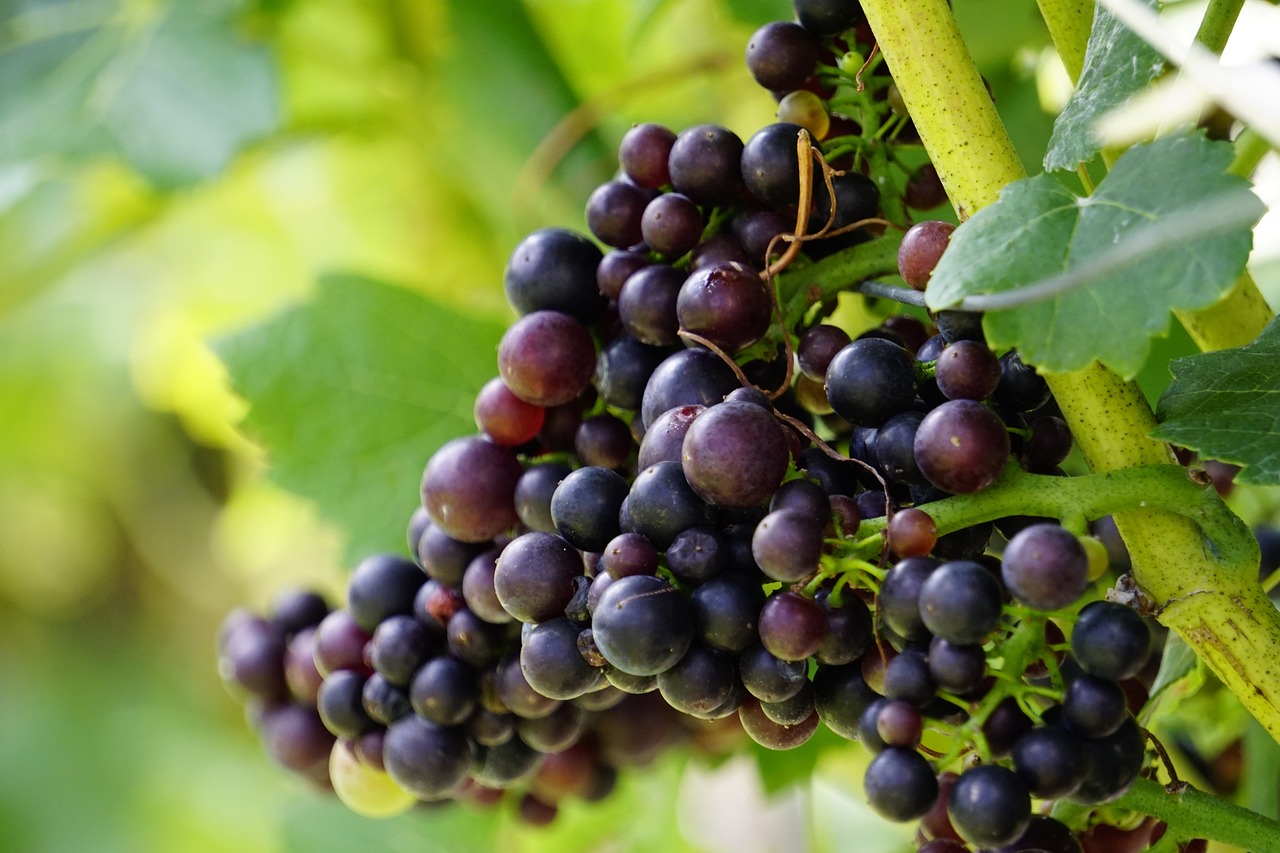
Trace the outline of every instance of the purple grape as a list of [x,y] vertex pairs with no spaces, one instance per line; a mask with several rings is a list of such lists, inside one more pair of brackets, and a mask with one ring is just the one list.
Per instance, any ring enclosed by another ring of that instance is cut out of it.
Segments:
[[820,47],[818,39],[810,32],[799,25],[788,22],[775,21],[764,25],[751,36],[746,49],[746,66],[753,79],[763,88],[773,91],[788,92],[799,88],[812,73],[818,58]]
[[433,454],[424,471],[421,483],[421,500],[433,523],[446,535],[463,542],[485,542],[514,526],[518,520],[514,502],[515,487],[524,470],[514,452],[478,437],[470,437],[451,440]]
[[676,191],[687,196],[700,205],[714,205],[727,204],[736,200],[741,184],[739,166],[744,144],[733,132],[717,125],[699,125],[680,132],[671,149],[668,164],[671,181]]
[[440,727],[416,715],[409,715],[388,728],[384,744],[384,760],[387,773],[398,785],[424,801],[438,799],[453,793],[466,779],[472,760],[472,749],[465,735],[460,729]]
[[699,244],[705,224],[696,204],[686,196],[679,193],[667,193],[652,199],[644,209],[640,224],[643,241],[654,251],[672,260],[682,257]]
[[935,368],[935,379],[941,393],[949,399],[986,400],[996,391],[1001,375],[999,360],[983,342],[963,340],[950,345],[939,354]]
[[905,234],[898,250],[898,266],[900,275],[909,286],[917,290],[924,290],[932,273],[948,244],[950,237],[956,226],[948,222],[930,220],[915,224]]
[[650,202],[651,193],[632,184],[621,181],[610,181],[599,186],[591,193],[586,206],[586,221],[591,232],[605,244],[620,249],[625,249],[640,243],[642,239],[641,221],[646,207]]
[[917,820],[929,811],[937,798],[938,786],[935,772],[926,759],[913,749],[898,747],[890,747],[877,754],[868,767],[864,779],[864,789],[868,805],[878,814],[888,820],[902,822]]
[[623,137],[619,149],[619,165],[628,178],[640,186],[652,189],[659,189],[671,182],[668,161],[677,136],[666,127],[651,123],[634,125]]
[[520,522],[531,530],[548,533],[556,533],[556,526],[551,516],[550,503],[555,490],[561,481],[571,473],[572,469],[566,463],[552,461],[529,466],[518,479],[513,496],[515,508]]
[[769,578],[787,583],[800,581],[812,575],[817,569],[823,546],[823,526],[813,518],[795,510],[783,510],[772,511],[756,526],[752,541],[752,553],[758,566]]
[[695,419],[686,432],[682,447],[683,471],[690,486],[704,501],[723,508],[748,508],[764,504],[781,483],[790,460],[786,437],[772,413],[759,406],[740,402],[724,402],[709,408]]
[[536,624],[524,639],[520,652],[520,665],[530,686],[539,693],[553,699],[567,700],[576,698],[601,687],[605,681],[603,671],[589,665],[578,652],[577,644],[579,628],[567,618],[561,617]]
[[372,633],[383,620],[395,615],[408,615],[412,613],[414,597],[418,590],[427,580],[421,569],[413,563],[394,555],[385,554],[368,557],[357,566],[349,579],[347,594],[347,608],[355,622],[364,631]]
[[1150,630],[1141,616],[1130,608],[1116,602],[1096,601],[1085,606],[1080,612],[1071,634],[1071,652],[1083,669],[1092,676],[1119,681],[1136,675],[1146,663],[1150,655],[1152,639]]
[[968,842],[984,847],[999,847],[1013,842],[1026,830],[1030,819],[1030,797],[1026,785],[1013,771],[999,765],[989,764],[970,768],[962,773],[953,786],[948,798],[948,814],[954,827]]
[[987,488],[999,478],[1010,455],[1009,435],[1004,423],[994,411],[978,402],[967,400],[955,400],[943,404],[927,414],[917,430],[914,445],[916,460],[921,472],[930,483],[952,494],[967,494]]
[[692,421],[706,410],[706,406],[696,405],[688,405],[674,408],[662,413],[649,427],[640,446],[637,463],[638,468],[642,470],[663,461],[681,462],[684,438]]
[[598,316],[606,301],[599,291],[596,279],[596,271],[602,257],[600,250],[585,236],[561,228],[546,228],[531,233],[513,250],[504,273],[504,283],[507,299],[515,310],[522,315],[544,310],[563,312],[583,322],[590,322]]
[[586,327],[569,315],[551,311],[537,311],[520,318],[504,334],[499,344],[498,355],[499,372],[505,385],[520,399],[537,406],[549,407],[570,403],[588,387],[595,369],[596,356],[594,343]]
[[498,558],[494,579],[496,593],[504,608],[514,617],[523,622],[538,622],[561,615],[573,595],[573,579],[582,575],[583,565],[578,552],[560,536],[538,532],[531,532],[518,537],[509,544]]
[[1069,605],[1078,599],[1088,585],[1088,562],[1086,554],[1075,535],[1055,524],[1035,524],[1022,530],[1010,540],[1002,559],[1002,579],[1012,596],[1025,605],[1047,611],[1056,610]]
[[712,352],[700,348],[680,351],[670,356],[658,366],[650,377],[644,392],[641,410],[644,425],[648,428],[659,415],[673,408],[689,405],[709,406],[721,402],[728,393],[741,386],[731,368]]
[[840,350],[830,362],[825,378],[825,386],[832,408],[844,419],[861,426],[879,426],[896,413],[909,409],[915,397],[915,371],[912,357],[901,347],[884,339],[871,338],[857,340]]
[[687,598],[663,579],[653,576],[637,575],[614,581],[601,597],[594,611],[591,627],[598,647],[612,666],[628,674],[639,676],[656,675],[668,669],[683,657],[693,639],[694,629],[692,611]]
[[638,251],[626,250],[612,250],[604,255],[598,265],[596,273],[597,282],[600,293],[607,298],[617,300],[626,279],[636,272],[652,263],[646,254]]
[[766,206],[781,209],[798,203],[800,190],[797,139],[803,128],[794,124],[780,122],[766,126],[755,133],[743,147],[741,158],[742,179],[753,196]]
[[679,291],[676,308],[679,325],[682,330],[700,335],[730,353],[735,353],[762,338],[768,331],[772,318],[772,302],[765,284],[755,272],[740,264],[723,264],[696,271],[685,280]]
[[815,654],[821,646],[828,629],[826,615],[818,604],[793,592],[780,590],[769,596],[761,610],[759,620],[760,641],[770,653],[782,660],[796,661],[805,659]]

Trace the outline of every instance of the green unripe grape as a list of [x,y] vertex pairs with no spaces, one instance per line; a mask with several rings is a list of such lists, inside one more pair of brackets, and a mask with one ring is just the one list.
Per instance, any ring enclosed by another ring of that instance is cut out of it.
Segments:
[[329,773],[333,788],[340,801],[353,811],[363,816],[373,818],[391,817],[400,814],[412,807],[416,801],[415,797],[398,786],[387,774],[361,763],[350,744],[340,739],[332,747],[329,764]]
[[1087,576],[1090,581],[1095,581],[1105,573],[1109,567],[1109,557],[1105,545],[1098,539],[1092,536],[1082,536],[1078,539],[1085,551],[1088,562],[1088,571]]
[[796,124],[805,128],[816,139],[824,139],[830,127],[830,118],[821,99],[813,92],[806,90],[796,90],[783,97],[778,105],[777,116],[780,121]]
[[847,52],[838,60],[838,66],[841,72],[851,77],[856,75],[866,63],[866,57],[856,50]]

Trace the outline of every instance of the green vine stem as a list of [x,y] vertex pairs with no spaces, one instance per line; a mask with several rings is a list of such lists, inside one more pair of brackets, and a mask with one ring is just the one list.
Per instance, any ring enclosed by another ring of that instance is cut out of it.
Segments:
[[1221,54],[1226,45],[1245,0],[1211,0],[1196,35],[1196,40],[1215,53]]
[[[1162,606],[1160,620],[1183,638],[1274,737],[1280,740],[1280,615],[1253,578],[1222,563],[1194,522],[1180,515],[1151,509],[1133,509],[1114,514],[1129,551],[1139,585]],[[1001,186],[1026,176],[956,26],[946,0],[863,0],[863,8],[913,120],[957,210],[965,216],[995,199]],[[1046,377],[1092,471],[1099,472],[1171,462],[1168,447],[1148,437],[1156,421],[1139,389],[1096,363],[1082,371]]]
[[1095,5],[1094,0],[1038,0],[1038,5],[1056,49],[1072,82],[1077,82],[1082,72],[1086,47],[1093,21]]

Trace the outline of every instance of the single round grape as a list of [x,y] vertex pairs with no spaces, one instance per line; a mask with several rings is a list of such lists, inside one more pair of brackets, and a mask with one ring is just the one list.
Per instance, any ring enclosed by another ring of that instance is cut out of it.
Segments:
[[578,651],[579,628],[567,618],[561,617],[540,623],[533,628],[524,639],[520,652],[520,662],[527,681],[534,690],[550,698],[564,700],[574,699],[600,687],[604,682],[604,672],[587,664]]
[[1004,423],[994,411],[978,402],[967,400],[955,400],[943,404],[927,414],[917,430],[914,447],[917,463],[921,472],[930,483],[952,494],[966,494],[984,489],[996,481],[1002,472],[1010,454],[1009,436]]
[[871,646],[873,621],[871,613],[866,604],[856,595],[846,593],[840,607],[831,606],[829,599],[823,593],[819,593],[818,600],[826,613],[828,628],[826,637],[814,656],[821,664],[837,665],[854,662]]
[[279,627],[258,616],[249,616],[232,626],[225,628],[219,646],[219,670],[224,682],[240,691],[268,700],[284,699],[288,692],[284,663],[287,648],[285,634]]
[[816,713],[815,694],[811,682],[806,680],[801,684],[801,688],[793,697],[774,703],[761,703],[761,710],[768,719],[775,723],[785,726],[795,726],[805,722]]
[[374,722],[384,726],[389,725],[413,711],[408,694],[402,686],[394,685],[377,672],[365,681],[362,692],[362,703],[365,711]]
[[911,703],[901,700],[890,700],[880,708],[876,721],[877,733],[888,747],[913,747],[919,742],[923,729],[923,718],[919,710]]
[[913,289],[923,291],[933,271],[946,248],[955,226],[948,222],[930,220],[915,224],[905,234],[898,250],[898,266],[901,277]]
[[963,772],[953,785],[948,800],[948,814],[954,827],[970,843],[985,847],[999,847],[1015,841],[1027,827],[1030,817],[1030,797],[1026,785],[1014,772],[998,765],[989,764],[973,767]]
[[695,493],[686,480],[682,466],[675,462],[661,462],[640,472],[633,483],[625,505],[634,531],[646,536],[657,549],[664,550],[670,546],[681,531],[693,527],[707,527],[714,522],[715,510]]
[[779,121],[798,125],[805,128],[815,140],[827,138],[832,125],[831,118],[820,96],[806,89],[799,89],[788,93],[780,100],[775,114]]
[[476,749],[470,768],[471,778],[477,783],[495,788],[506,788],[528,779],[536,773],[543,759],[542,754],[528,745],[517,735],[496,746]]
[[693,273],[718,265],[732,263],[755,269],[744,249],[733,235],[722,231],[703,240],[694,247],[689,256],[689,272]]
[[[815,175],[812,210],[809,220],[809,231],[816,234],[829,224],[831,229],[839,229],[876,216],[880,205],[879,189],[873,180],[857,171],[832,177],[831,187],[834,191],[835,209],[832,216],[832,193],[819,175]],[[849,234],[830,239],[827,243],[817,244],[821,247],[834,244],[837,248],[849,239],[860,240],[861,234]],[[814,244],[810,243],[807,250],[812,255]]]
[[606,666],[605,671],[607,680],[611,686],[629,695],[638,695],[657,691],[657,681],[655,675],[643,676],[637,676],[626,673],[612,666]]
[[551,461],[528,466],[518,480],[514,492],[514,504],[520,522],[531,530],[548,533],[556,533],[556,528],[550,509],[551,499],[560,482],[571,473],[572,469],[566,463]]
[[266,752],[278,764],[299,774],[307,775],[324,766],[331,748],[335,741],[335,735],[328,730],[314,708],[304,707],[289,703],[269,707],[262,715],[259,734]]
[[919,599],[921,590],[926,580],[940,565],[936,560],[921,557],[903,558],[892,567],[882,583],[878,600],[879,618],[893,631],[907,640],[922,640],[928,637],[929,633],[920,615]]
[[981,645],[961,645],[953,644],[939,637],[935,637],[930,643],[929,651],[927,656],[930,672],[939,688],[963,696],[981,688],[986,672],[986,655]]
[[366,652],[375,670],[392,684],[400,686],[407,685],[415,672],[429,657],[433,649],[432,639],[426,628],[411,615],[396,615],[387,618],[379,624],[373,634]]
[[1064,420],[1055,416],[1045,415],[1032,419],[1029,425],[1031,433],[1024,446],[1022,454],[1030,468],[1040,471],[1047,471],[1061,464],[1069,454],[1073,443],[1073,439],[1070,429]]
[[347,610],[334,610],[317,627],[314,639],[314,660],[318,671],[325,677],[338,670],[353,670],[367,673],[372,670],[364,663],[364,648],[371,637],[355,621]]
[[786,244],[774,239],[779,235],[792,233],[794,226],[794,216],[789,220],[780,213],[767,209],[749,209],[735,216],[732,225],[734,233],[754,268],[763,269],[766,265],[766,255],[772,243],[774,249],[771,259],[780,255],[786,248]]
[[1062,701],[1063,720],[1071,730],[1086,738],[1104,737],[1116,731],[1127,717],[1127,706],[1124,692],[1116,682],[1082,674],[1068,685]]
[[453,586],[460,584],[466,567],[477,556],[490,548],[489,542],[463,542],[452,538],[434,524],[429,523],[422,532],[415,546],[418,562],[428,577]]
[[755,742],[768,749],[775,750],[787,750],[801,746],[811,738],[816,731],[819,720],[817,713],[811,710],[800,722],[791,725],[777,723],[768,717],[757,699],[750,697],[738,708],[739,720],[743,729]]
[[920,708],[924,708],[936,694],[937,686],[933,679],[925,655],[913,648],[908,648],[888,662],[884,669],[883,677],[884,681],[883,688],[886,697],[906,701]]
[[539,718],[551,713],[559,706],[560,701],[546,697],[536,691],[528,682],[521,667],[518,655],[513,654],[505,657],[498,663],[496,673],[496,690],[502,707],[519,717],[526,718]]
[[689,128],[678,135],[672,147],[668,160],[670,178],[675,190],[687,196],[700,205],[719,205],[731,203],[735,200],[741,186],[740,163],[743,147],[742,140],[731,131],[719,126],[707,124]]
[[765,284],[758,274],[741,264],[726,263],[700,269],[689,275],[680,288],[677,298],[676,311],[680,329],[697,334],[730,353],[735,353],[758,341],[768,332],[773,316],[772,300]]
[[888,820],[902,822],[917,820],[929,811],[937,797],[938,785],[935,772],[926,759],[913,749],[898,747],[890,747],[877,754],[868,767],[864,779],[864,788],[868,804],[874,812]]
[[513,617],[523,622],[536,622],[562,615],[573,595],[573,579],[582,575],[583,565],[578,552],[563,538],[549,533],[531,532],[516,538],[504,550],[498,559],[494,577],[495,590],[502,605]]
[[1027,827],[1017,839],[1009,844],[992,851],[992,853],[1023,853],[1023,851],[1037,851],[1037,853],[1082,853],[1081,843],[1069,827],[1052,817],[1032,814]]
[[685,405],[671,409],[658,416],[646,431],[637,457],[637,466],[639,471],[663,461],[681,462],[684,437],[694,419],[707,409],[703,405]]
[[591,322],[598,316],[607,301],[599,292],[596,279],[596,271],[602,257],[600,250],[586,236],[561,228],[546,228],[531,233],[513,251],[504,272],[504,286],[508,301],[519,314],[524,315],[543,310],[559,311],[574,317],[582,322]]
[[348,670],[340,670],[327,676],[318,693],[317,700],[317,710],[326,727],[338,737],[355,738],[376,725],[365,710],[363,703],[363,690],[366,678],[363,674]]
[[421,484],[421,500],[433,523],[446,535],[463,542],[484,542],[514,526],[518,519],[514,503],[515,486],[524,470],[514,452],[478,437],[453,439],[435,452],[424,469]]
[[797,478],[785,482],[778,487],[770,501],[769,511],[790,510],[799,512],[815,520],[824,527],[831,522],[831,505],[828,497],[821,487],[813,480]]
[[813,574],[817,569],[823,546],[823,528],[816,520],[796,510],[784,509],[769,513],[756,527],[752,539],[752,553],[761,570],[771,579],[787,582],[797,582]]
[[940,335],[950,344],[963,340],[984,341],[984,334],[982,325],[983,317],[982,312],[976,312],[957,310],[941,310],[931,315]]
[[475,668],[482,669],[495,664],[506,649],[508,633],[505,626],[492,624],[481,619],[469,610],[464,608],[457,612],[449,622],[447,629],[447,650]]
[[728,393],[741,386],[731,368],[712,352],[700,348],[683,350],[668,357],[655,369],[646,386],[641,407],[643,422],[647,429],[657,417],[673,408],[690,405],[710,406],[721,402]]
[[840,350],[831,360],[825,378],[826,395],[837,414],[854,424],[866,426],[879,426],[895,414],[910,408],[915,396],[915,371],[911,356],[901,347],[889,341],[877,338],[857,340]]
[[654,251],[672,260],[678,259],[692,250],[700,241],[705,224],[696,204],[686,196],[679,193],[666,193],[653,198],[644,209],[640,224],[642,239]]
[[680,532],[665,553],[667,566],[677,580],[683,583],[697,585],[714,577],[728,567],[728,555],[716,532],[709,528],[694,527]]
[[625,281],[618,298],[619,318],[627,333],[643,344],[663,347],[678,344],[680,324],[677,313],[677,301],[687,273],[665,264],[653,264],[636,272]]
[[889,546],[894,552],[903,557],[922,557],[929,554],[937,540],[937,528],[931,516],[922,510],[914,508],[908,508],[896,512],[889,521],[886,529]]
[[775,703],[785,701],[796,695],[807,681],[807,667],[804,661],[784,661],[774,656],[762,645],[756,643],[742,650],[738,660],[739,676],[744,686],[750,694],[763,702]]
[[625,249],[642,242],[641,220],[651,196],[649,192],[633,184],[622,181],[610,181],[598,186],[589,196],[586,207],[586,219],[589,230],[602,242],[617,249]]
[[1002,578],[1011,595],[1025,605],[1047,611],[1056,610],[1069,605],[1078,599],[1088,585],[1088,558],[1075,535],[1058,525],[1045,523],[1028,526],[1011,538],[1002,558]]
[[427,579],[420,568],[410,561],[396,556],[383,554],[368,557],[357,566],[349,579],[347,595],[347,608],[356,623],[364,631],[372,633],[382,621],[393,615],[407,615],[412,612],[414,595]]
[[[907,411],[892,415],[874,434],[874,446],[868,454],[872,459],[868,460],[877,466],[893,482],[911,485],[920,485],[926,482],[916,462],[914,446],[915,438],[925,413],[916,411]],[[907,556],[900,551],[900,555]]]
[[577,742],[585,730],[586,716],[584,711],[572,704],[565,703],[548,716],[536,719],[519,719],[516,723],[516,730],[520,740],[539,753],[552,753],[561,751],[571,747]]
[[815,693],[815,704],[820,717],[826,726],[839,736],[852,740],[858,739],[860,719],[867,706],[881,696],[865,682],[859,662],[839,666],[819,666],[813,677],[813,686]]
[[619,409],[634,411],[640,408],[646,383],[658,365],[670,354],[668,350],[642,343],[628,334],[624,334],[605,345],[598,354],[593,382],[603,401]]
[[683,470],[690,487],[706,502],[724,508],[748,508],[764,504],[781,483],[790,460],[786,437],[772,413],[759,406],[742,402],[724,402],[709,408],[695,419],[687,429],[682,447]]
[[623,468],[636,449],[636,443],[632,436],[630,426],[620,418],[606,412],[586,418],[579,426],[575,438],[575,454],[587,466],[609,469]]
[[1082,784],[1087,768],[1087,752],[1079,737],[1061,726],[1047,725],[1037,727],[1023,735],[1013,744],[1012,755],[1014,770],[1026,784],[1031,795],[1040,799],[1055,799],[1071,795]]
[[800,190],[797,144],[798,135],[805,130],[797,125],[779,122],[761,128],[747,141],[742,150],[741,165],[742,180],[754,197],[767,206],[780,209],[798,203]]
[[878,697],[864,709],[858,721],[857,734],[857,740],[867,751],[874,755],[880,753],[889,746],[880,735],[878,723],[881,710],[894,701],[885,697]]
[[999,622],[1002,610],[1002,591],[994,575],[980,564],[968,561],[954,561],[942,564],[925,581],[921,588],[919,599],[921,620],[929,631],[936,636],[956,645],[982,644]]
[[696,636],[702,643],[731,652],[739,652],[757,641],[759,615],[765,600],[765,596],[758,583],[737,572],[724,572],[697,586],[690,598]]
[[814,380],[823,381],[830,362],[837,353],[851,342],[849,334],[837,326],[826,324],[819,324],[812,327],[803,334],[798,342],[796,350],[798,364],[803,374]]
[[353,747],[349,742],[339,741],[332,745],[328,760],[328,772],[335,794],[345,806],[361,816],[374,818],[391,817],[404,812],[411,808],[417,801],[413,794],[400,787],[385,773],[367,766],[359,760]]
[[927,163],[918,168],[908,179],[903,190],[904,201],[908,207],[920,211],[930,210],[940,205],[947,200],[947,194],[936,168],[931,164]]
[[[305,629],[317,626],[332,609],[322,595],[312,590],[289,589],[282,592],[276,596],[271,609],[270,621],[287,635],[291,636]],[[424,516],[420,523],[424,525],[430,522]]]
[[1009,754],[1017,740],[1032,729],[1032,722],[1022,711],[1014,699],[1010,697],[1002,701],[990,714],[982,727],[983,734],[987,739],[989,748],[993,757],[1002,758]]
[[618,532],[618,512],[629,491],[627,481],[616,472],[606,468],[585,467],[574,471],[562,480],[552,497],[551,512],[559,534],[574,547],[587,551],[600,552]]
[[606,253],[597,265],[596,276],[599,293],[611,300],[617,299],[627,278],[634,273],[652,263],[648,256],[640,251],[615,249]]
[[692,643],[678,662],[657,674],[659,692],[667,703],[681,713],[700,718],[708,718],[731,698],[737,678],[733,657],[727,652],[699,643]]
[[1013,410],[1023,412],[1033,411],[1046,403],[1050,397],[1050,391],[1046,382],[1032,367],[1024,363],[1015,350],[1011,350],[1000,358],[1001,377],[993,397],[995,403]]
[[1074,802],[1091,805],[1108,802],[1122,796],[1135,781],[1145,763],[1145,743],[1142,733],[1131,716],[1113,733],[1101,738],[1083,740],[1087,756],[1087,770],[1083,782],[1069,798]]
[[496,444],[503,446],[514,447],[524,444],[534,438],[542,427],[546,411],[541,407],[529,404],[511,393],[498,377],[487,382],[477,394],[474,410],[474,416],[477,428]]
[[641,187],[659,189],[671,182],[668,162],[672,148],[677,138],[673,132],[664,126],[652,123],[636,124],[624,134],[619,147],[619,165],[628,178]]
[[753,79],[765,89],[785,92],[798,89],[813,72],[820,49],[819,41],[812,33],[799,25],[789,22],[774,21],[764,25],[751,36],[746,47],[746,66]]
[[479,699],[479,690],[475,672],[470,666],[455,658],[447,656],[440,656],[433,659],[420,668],[414,676],[410,685],[409,697],[413,710],[426,719],[443,726],[458,725],[466,721],[476,707]]
[[591,627],[598,647],[612,666],[631,675],[656,675],[672,667],[690,647],[694,633],[692,611],[687,598],[663,579],[655,576],[636,575],[614,581],[601,597],[594,611]]
[[858,0],[792,0],[792,7],[797,19],[804,28],[817,35],[824,36],[835,35],[851,28],[864,17]]
[[1092,676],[1118,681],[1134,676],[1142,669],[1150,655],[1152,639],[1150,631],[1142,617],[1130,608],[1116,602],[1096,601],[1085,606],[1080,612],[1071,634],[1072,653],[1083,669]]
[[794,592],[780,590],[769,596],[761,610],[759,620],[760,641],[769,652],[780,659],[793,661],[804,660],[817,652],[826,636],[827,622],[825,614],[817,603]]
[[938,356],[935,368],[935,379],[942,394],[951,400],[964,399],[981,401],[990,397],[997,388],[1001,373],[998,359],[986,345],[979,341],[961,340],[947,347]]
[[314,707],[316,695],[323,679],[315,663],[315,628],[304,628],[289,639],[283,661],[285,680],[291,696],[295,702]]
[[505,385],[514,395],[528,403],[543,407],[557,406],[571,402],[588,387],[595,369],[596,355],[594,343],[586,327],[568,314],[552,311],[537,311],[522,317],[507,329],[499,343],[498,354],[499,373]]
[[467,566],[462,581],[461,589],[467,608],[479,618],[494,624],[504,624],[512,621],[512,617],[502,606],[495,587],[496,564],[500,551],[492,549],[479,555]]
[[620,534],[609,542],[602,551],[597,570],[601,573],[607,572],[616,579],[632,575],[654,575],[659,567],[659,556],[657,551],[648,539],[637,533],[628,532]]
[[414,599],[413,615],[437,639],[441,637],[450,621],[459,611],[465,608],[465,599],[458,588],[433,580],[427,581],[419,590]]

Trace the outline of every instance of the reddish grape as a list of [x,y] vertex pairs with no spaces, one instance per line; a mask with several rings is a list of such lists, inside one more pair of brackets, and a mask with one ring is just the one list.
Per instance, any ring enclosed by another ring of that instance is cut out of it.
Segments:
[[924,290],[933,271],[946,248],[955,226],[946,222],[931,220],[918,223],[910,228],[904,236],[898,251],[898,262],[899,272],[905,282],[911,287],[917,290]]

